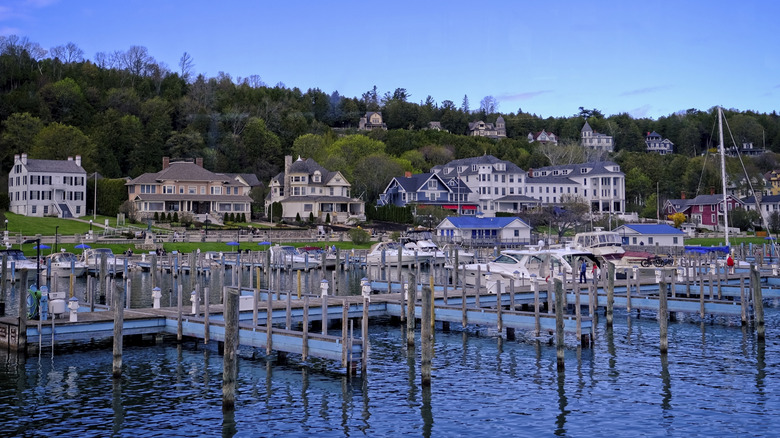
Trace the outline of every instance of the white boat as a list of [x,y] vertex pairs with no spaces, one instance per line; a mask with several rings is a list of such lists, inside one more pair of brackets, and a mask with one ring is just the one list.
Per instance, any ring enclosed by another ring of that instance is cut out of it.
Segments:
[[102,258],[105,254],[107,269],[109,273],[122,273],[124,269],[125,258],[117,257],[110,248],[91,248],[85,250],[80,259],[86,264],[88,269],[99,272]]
[[340,263],[344,260],[339,260],[335,252],[329,250],[327,251],[320,247],[307,246],[305,247],[298,248],[298,252],[305,257],[308,253],[309,260],[318,260],[321,266],[323,262],[323,253],[324,255],[324,267],[327,269],[335,269],[337,266],[337,262]]
[[[17,249],[4,249],[0,251],[0,261],[3,255],[7,255],[7,268],[10,276],[12,262],[14,267],[15,273],[14,275],[18,275],[22,271],[26,271],[28,275],[32,272],[32,276],[35,277],[34,273],[39,267],[35,260],[26,259],[22,250]],[[42,262],[39,268],[43,271],[45,266]],[[0,275],[2,275],[1,271]]]
[[595,255],[611,261],[622,258],[625,252],[622,246],[622,238],[617,232],[611,231],[606,231],[596,226],[595,231],[578,233],[574,236],[574,244],[576,248],[591,252]]
[[69,252],[57,252],[46,257],[46,262],[43,266],[46,268],[50,265],[52,274],[64,275],[68,275],[72,274],[77,277],[85,274],[88,266],[74,254]]
[[275,245],[270,248],[271,256],[271,262],[272,266],[277,266],[285,269],[302,270],[306,270],[320,268],[321,264],[321,260],[315,257],[303,255],[297,251],[296,247],[290,246]]
[[415,252],[405,248],[396,242],[380,242],[373,245],[366,257],[366,263],[371,264],[378,265],[395,266],[399,266],[399,251],[400,253],[400,263],[402,266],[411,265],[416,262],[421,263],[427,263],[431,257],[418,253],[415,257]]
[[491,285],[499,280],[503,281],[505,287],[510,279],[521,282],[528,281],[534,275],[538,281],[547,282],[564,272],[567,279],[571,278],[573,272],[579,272],[578,268],[583,260],[589,265],[586,271],[586,279],[592,280],[592,267],[594,263],[600,267],[600,263],[592,252],[573,248],[553,248],[539,250],[535,249],[515,250],[503,250],[496,259],[487,263],[468,264],[463,266],[465,284],[471,286],[476,285],[477,276],[481,274],[480,284],[491,289]]
[[457,258],[458,264],[467,264],[472,263],[477,259],[474,253],[466,250],[460,246],[456,244],[446,244],[442,250],[448,257],[447,263],[451,266],[453,266],[455,262],[455,255],[457,252]]
[[444,264],[447,260],[447,254],[443,251],[432,241],[424,238],[423,240],[411,241],[405,243],[404,248],[413,252],[417,250],[418,257],[424,256],[428,259],[430,263],[439,264]]

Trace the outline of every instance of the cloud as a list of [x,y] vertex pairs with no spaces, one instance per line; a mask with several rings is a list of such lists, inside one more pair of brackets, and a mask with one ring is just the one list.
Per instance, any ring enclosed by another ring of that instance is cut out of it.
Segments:
[[652,108],[652,106],[648,104],[632,109],[628,111],[628,113],[631,117],[636,119],[641,118],[647,118],[649,113]]
[[667,86],[655,86],[653,87],[649,87],[632,90],[621,93],[619,96],[629,96],[645,94],[651,93],[664,90],[665,90],[671,87]]
[[539,91],[524,92],[518,93],[498,95],[496,98],[500,101],[528,100],[544,94],[551,93],[553,90],[541,90]]

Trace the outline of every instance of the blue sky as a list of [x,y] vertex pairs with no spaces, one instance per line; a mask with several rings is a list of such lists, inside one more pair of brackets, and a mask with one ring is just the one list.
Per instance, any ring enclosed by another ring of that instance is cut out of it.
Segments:
[[153,57],[175,71],[183,52],[192,54],[195,72],[212,77],[223,71],[235,78],[257,75],[270,86],[282,81],[287,87],[314,88],[356,98],[376,85],[380,94],[405,87],[415,103],[431,95],[437,103],[450,99],[459,107],[466,94],[474,110],[484,96],[495,96],[501,113],[523,111],[544,116],[565,117],[577,113],[579,107],[596,108],[608,115],[626,112],[635,117],[659,117],[690,108],[706,110],[715,105],[767,113],[776,110],[780,88],[780,34],[776,26],[780,3],[774,0],[710,1],[514,1],[468,2],[455,0],[438,2],[275,1],[125,0],[4,0],[0,5],[0,35],[17,34],[48,48],[73,41],[91,60],[97,52],[125,51],[132,45],[145,46]]

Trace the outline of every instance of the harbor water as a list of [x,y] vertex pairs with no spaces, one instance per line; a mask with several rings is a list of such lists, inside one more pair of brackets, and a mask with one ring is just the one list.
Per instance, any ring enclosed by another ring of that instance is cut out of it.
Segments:
[[[500,436],[777,436],[780,422],[774,410],[780,405],[780,310],[777,303],[769,303],[766,312],[766,341],[759,342],[754,330],[728,318],[681,317],[669,324],[669,354],[659,354],[659,326],[654,314],[616,312],[614,328],[607,329],[603,315],[598,321],[593,347],[567,347],[564,370],[557,370],[555,345],[548,333],[537,339],[521,333],[511,342],[491,328],[455,326],[447,333],[437,324],[431,388],[421,387],[419,338],[414,351],[408,350],[404,328],[388,320],[370,322],[370,348],[367,374],[348,377],[338,364],[314,359],[304,364],[294,354],[285,359],[250,349],[241,349],[235,411],[223,413],[221,403],[222,359],[213,343],[206,347],[195,342],[125,345],[122,378],[113,380],[111,344],[44,350],[28,358],[0,349],[0,436],[76,436],[80,437],[133,436],[443,436],[495,437]],[[133,274],[133,283],[143,283],[143,274]],[[358,278],[366,274],[355,271],[344,275]]]

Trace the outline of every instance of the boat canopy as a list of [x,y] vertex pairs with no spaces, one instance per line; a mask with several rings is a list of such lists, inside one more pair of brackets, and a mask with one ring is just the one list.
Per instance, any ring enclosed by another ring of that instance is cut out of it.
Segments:
[[704,254],[714,252],[719,252],[725,254],[730,254],[730,246],[716,246],[712,247],[692,246],[685,246],[685,252],[697,253]]

